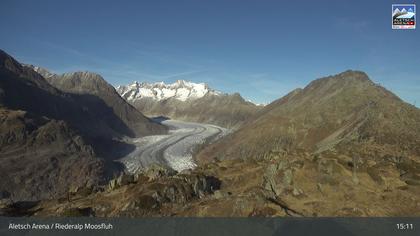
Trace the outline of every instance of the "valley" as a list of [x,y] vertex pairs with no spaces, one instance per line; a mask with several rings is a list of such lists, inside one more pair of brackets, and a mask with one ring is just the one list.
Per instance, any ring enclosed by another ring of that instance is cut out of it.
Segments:
[[119,160],[126,166],[128,172],[133,174],[152,165],[161,165],[170,168],[179,172],[188,169],[193,169],[196,165],[193,160],[193,153],[202,145],[210,143],[222,137],[228,133],[228,129],[213,125],[188,122],[173,120],[165,120],[160,122],[168,128],[168,134],[145,136],[145,137],[129,139],[127,142],[136,146],[135,150]]

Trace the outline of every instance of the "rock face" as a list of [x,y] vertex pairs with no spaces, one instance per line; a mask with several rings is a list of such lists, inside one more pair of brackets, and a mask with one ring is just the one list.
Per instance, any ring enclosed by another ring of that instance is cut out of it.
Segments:
[[121,86],[116,89],[120,95],[142,112],[149,116],[162,116],[187,121],[203,123],[209,123],[228,128],[237,128],[246,120],[257,112],[262,107],[246,101],[238,93],[230,95],[222,93],[211,89],[205,84],[199,84],[183,81],[179,81],[171,85],[166,85],[162,83],[151,84],[141,83],[137,83],[127,86]]
[[[23,66],[3,51],[0,51],[0,169],[4,176],[0,181],[0,191],[6,191],[10,193],[10,198],[14,200],[35,200],[60,196],[64,194],[71,188],[79,186],[91,186],[105,181],[108,177],[121,170],[121,166],[112,161],[132,147],[114,139],[127,135],[135,134],[127,124],[106,103],[103,99],[93,93],[77,94],[64,92],[52,86],[39,74],[29,67]],[[161,130],[160,126],[151,122],[142,115],[137,120],[144,123],[143,128],[152,127],[145,133],[150,133]],[[122,108],[125,102],[120,98]]]

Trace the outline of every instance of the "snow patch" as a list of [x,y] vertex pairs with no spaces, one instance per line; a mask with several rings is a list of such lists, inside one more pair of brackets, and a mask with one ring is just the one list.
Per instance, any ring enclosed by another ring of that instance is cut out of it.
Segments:
[[141,83],[135,82],[129,85],[123,86],[118,86],[117,89],[118,93],[129,101],[131,101],[143,98],[151,98],[158,101],[173,98],[177,99],[181,101],[185,101],[191,99],[197,99],[203,97],[208,94],[213,95],[221,95],[222,93],[218,91],[211,89],[207,84],[203,83],[195,83],[183,80],[179,80],[174,83],[170,84],[166,84],[162,82],[152,83]]

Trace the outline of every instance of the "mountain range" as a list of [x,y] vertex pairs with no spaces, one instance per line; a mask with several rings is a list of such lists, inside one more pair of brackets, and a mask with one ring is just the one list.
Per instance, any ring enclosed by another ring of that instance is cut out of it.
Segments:
[[201,83],[195,83],[182,80],[179,80],[172,84],[158,83],[141,83],[135,82],[130,85],[117,87],[117,92],[131,104],[148,116],[165,116],[174,119],[196,122],[213,124],[228,128],[237,128],[247,119],[263,107],[252,103],[243,99],[239,93],[231,94],[223,93],[210,88],[207,84]]
[[137,81],[130,85],[124,86],[118,86],[117,90],[122,97],[129,101],[139,100],[143,98],[150,98],[158,101],[170,99],[172,98],[181,101],[193,100],[201,98],[207,95],[220,95],[223,93],[209,88],[208,84],[202,83],[195,83],[183,80],[178,80],[172,84],[165,84],[164,82],[152,83],[144,83],[146,82],[138,83]]
[[[195,155],[197,168],[177,174],[159,171],[159,177],[152,171],[137,176],[135,180],[122,183],[117,187],[110,185],[108,191],[92,193],[86,197],[79,194],[71,202],[43,201],[30,210],[39,216],[70,215],[121,216],[141,217],[146,216],[246,216],[418,216],[420,211],[420,109],[404,102],[391,92],[372,81],[363,71],[346,71],[339,74],[314,80],[302,89],[298,89],[262,108],[243,122],[236,131],[205,147]],[[86,214],[80,209],[89,209]]]

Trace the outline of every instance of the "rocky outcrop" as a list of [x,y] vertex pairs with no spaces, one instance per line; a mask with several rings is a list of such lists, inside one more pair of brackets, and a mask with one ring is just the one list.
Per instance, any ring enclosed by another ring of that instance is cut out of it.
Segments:
[[120,187],[128,185],[133,183],[137,183],[138,179],[139,178],[135,178],[134,175],[130,174],[122,173],[120,176],[109,181],[108,186],[108,191],[112,191]]
[[141,183],[153,181],[157,180],[161,178],[175,176],[177,172],[169,168],[162,166],[154,164],[134,174],[125,173],[121,173],[118,177],[110,180],[107,187],[108,191],[112,191],[120,187],[134,183]]
[[175,170],[165,167],[158,165],[152,165],[147,168],[135,174],[136,178],[138,178],[142,175],[145,176],[151,180],[154,180],[163,177],[167,177],[176,175],[177,173]]
[[170,215],[170,212],[166,212],[166,208],[181,206],[205,198],[213,193],[221,187],[221,181],[215,177],[198,173],[191,173],[187,174],[168,175],[152,179],[142,174],[138,175],[137,179],[134,179],[134,175],[124,174],[110,181],[106,190],[93,190],[87,194],[81,194],[82,189],[73,194],[73,196],[65,199],[49,200],[35,203],[29,207],[24,208],[9,204],[3,204],[2,208],[5,215],[11,215],[15,214],[24,215],[51,216],[137,216]]

